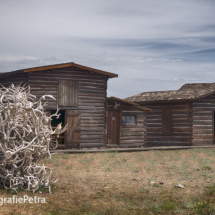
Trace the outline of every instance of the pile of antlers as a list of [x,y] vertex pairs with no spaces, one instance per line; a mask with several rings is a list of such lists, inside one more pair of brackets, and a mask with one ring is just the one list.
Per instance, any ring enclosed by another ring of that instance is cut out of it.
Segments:
[[54,116],[59,117],[58,108],[56,113],[50,116],[46,113],[44,107],[46,103],[42,104],[42,99],[49,98],[55,99],[53,96],[49,95],[42,96],[38,101],[35,101],[36,97],[30,94],[30,87],[15,86],[12,84],[9,88],[1,87],[0,90],[0,182],[4,187],[16,191],[19,187],[33,192],[41,186],[48,188],[51,194],[51,186],[52,178],[51,176],[52,170],[44,165],[40,165],[39,162],[43,159],[47,157],[51,160],[50,148],[56,148],[58,144],[57,137],[66,130],[66,127],[62,128],[60,123],[55,130],[52,130],[51,123],[51,118]]

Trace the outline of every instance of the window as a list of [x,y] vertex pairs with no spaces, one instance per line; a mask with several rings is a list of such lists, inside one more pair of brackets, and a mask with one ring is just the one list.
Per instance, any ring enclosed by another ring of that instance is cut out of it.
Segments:
[[122,116],[122,125],[129,125],[127,124],[132,125],[136,124],[136,116]]
[[162,131],[163,135],[172,135],[172,110],[170,108],[166,108],[162,110]]
[[78,105],[78,83],[77,81],[65,80],[59,80],[58,87],[58,102],[59,106],[68,106],[77,107]]

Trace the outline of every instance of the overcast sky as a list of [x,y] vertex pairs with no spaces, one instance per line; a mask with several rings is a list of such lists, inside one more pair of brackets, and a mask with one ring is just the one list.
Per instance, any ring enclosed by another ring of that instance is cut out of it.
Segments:
[[143,92],[150,91],[175,90],[185,83],[215,82],[215,0],[110,0],[106,1],[96,0],[7,0],[0,0],[0,72],[7,72],[20,69],[59,63],[72,62],[118,74],[119,77],[108,80],[108,96],[113,96],[124,98]]

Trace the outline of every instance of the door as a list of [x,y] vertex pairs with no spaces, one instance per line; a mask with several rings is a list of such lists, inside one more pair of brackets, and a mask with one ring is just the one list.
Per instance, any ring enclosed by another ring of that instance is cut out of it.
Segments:
[[121,117],[121,112],[119,111],[108,111],[108,123],[107,130],[108,136],[107,134],[108,138],[108,144],[120,144],[120,133]]
[[80,147],[81,139],[81,113],[80,111],[76,111],[68,110],[67,113],[67,130],[66,145],[69,146]]

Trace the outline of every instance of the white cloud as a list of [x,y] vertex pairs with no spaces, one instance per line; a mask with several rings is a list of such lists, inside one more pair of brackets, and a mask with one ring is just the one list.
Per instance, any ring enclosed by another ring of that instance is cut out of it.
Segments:
[[109,80],[108,94],[124,98],[143,91],[166,90],[176,89],[186,82],[212,82],[215,69],[215,41],[214,37],[215,29],[214,21],[215,17],[214,9],[215,1],[185,0],[178,1],[166,0],[132,0],[111,0],[107,1],[93,0],[82,0],[78,1],[64,0],[40,0],[36,1],[22,0],[16,1],[1,1],[0,14],[0,48],[0,72],[9,71],[36,66],[67,62],[73,62],[99,69],[119,74],[119,78]]

